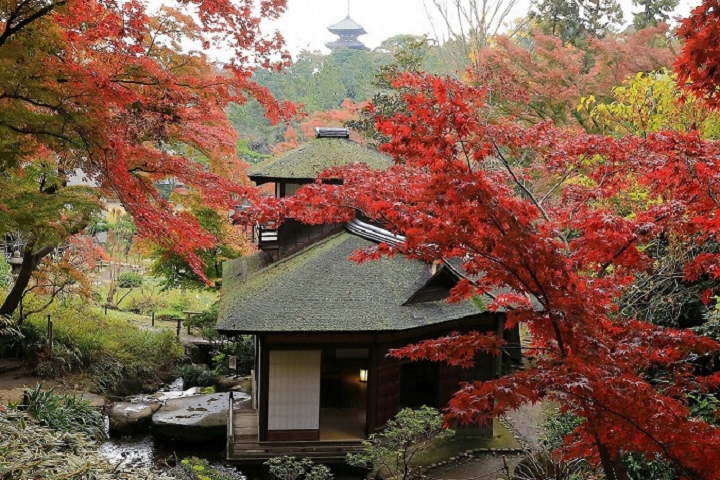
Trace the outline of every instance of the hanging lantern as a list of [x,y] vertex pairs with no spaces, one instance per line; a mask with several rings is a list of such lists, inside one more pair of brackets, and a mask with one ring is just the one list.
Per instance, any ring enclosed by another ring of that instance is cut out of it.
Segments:
[[368,370],[366,369],[360,369],[360,382],[367,382],[368,378]]

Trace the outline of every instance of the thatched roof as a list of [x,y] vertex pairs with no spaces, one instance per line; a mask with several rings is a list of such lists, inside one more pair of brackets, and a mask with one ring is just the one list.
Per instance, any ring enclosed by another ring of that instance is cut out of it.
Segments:
[[248,170],[248,177],[259,185],[264,183],[282,181],[295,181],[301,183],[306,183],[316,179],[319,174],[328,168],[349,165],[356,163],[366,163],[370,168],[381,170],[389,167],[393,163],[391,158],[375,150],[369,149],[353,141],[341,138],[317,138],[293,150],[284,153],[277,157],[266,160]]
[[358,264],[348,259],[355,250],[376,245],[372,241],[348,232],[343,232],[316,243],[297,254],[278,261],[263,268],[262,263],[252,258],[255,270],[242,258],[226,264],[220,308],[218,331],[239,333],[276,332],[343,332],[408,330],[465,318],[481,313],[468,301],[450,304],[445,300],[408,303],[411,298],[435,277],[431,266],[421,261],[408,259],[402,255]]

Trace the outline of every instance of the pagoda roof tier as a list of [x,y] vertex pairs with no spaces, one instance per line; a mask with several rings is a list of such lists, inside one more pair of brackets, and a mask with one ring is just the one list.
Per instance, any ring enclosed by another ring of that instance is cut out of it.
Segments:
[[350,18],[349,14],[345,19],[338,23],[330,26],[328,28],[329,31],[337,35],[348,34],[353,34],[357,36],[362,35],[367,33],[362,26]]
[[370,50],[363,43],[355,39],[340,39],[333,42],[329,42],[324,45],[331,50],[336,50],[344,48],[359,50]]

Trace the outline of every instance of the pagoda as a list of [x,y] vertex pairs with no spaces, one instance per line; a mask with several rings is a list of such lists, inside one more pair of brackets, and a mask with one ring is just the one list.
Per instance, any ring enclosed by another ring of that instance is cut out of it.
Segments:
[[345,19],[338,23],[328,27],[328,30],[339,37],[337,40],[325,44],[331,51],[347,48],[358,50],[370,50],[357,38],[361,35],[367,34],[363,27],[350,18],[350,2],[348,1],[348,13]]

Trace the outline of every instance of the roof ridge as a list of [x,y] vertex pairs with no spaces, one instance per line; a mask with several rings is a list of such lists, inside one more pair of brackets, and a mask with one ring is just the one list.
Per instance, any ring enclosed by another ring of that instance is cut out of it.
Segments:
[[346,229],[357,236],[369,240],[386,243],[393,246],[404,243],[406,239],[405,236],[393,234],[391,231],[359,220],[355,218],[345,224]]

